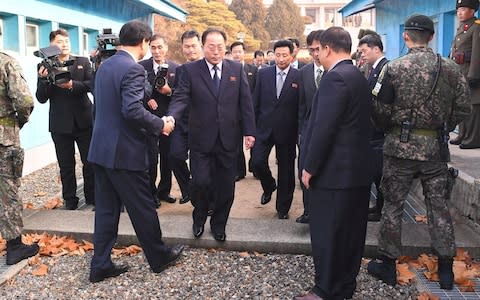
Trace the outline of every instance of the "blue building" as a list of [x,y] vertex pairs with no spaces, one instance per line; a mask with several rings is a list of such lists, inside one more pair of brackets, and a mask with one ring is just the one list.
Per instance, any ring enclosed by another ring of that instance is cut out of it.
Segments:
[[453,0],[425,0],[421,1],[407,0],[354,0],[345,5],[340,11],[343,17],[354,15],[367,10],[375,10],[376,18],[376,30],[381,36],[384,43],[384,47],[386,55],[389,59],[393,59],[406,53],[407,49],[402,37],[403,30],[403,24],[408,17],[414,14],[421,14],[429,16],[433,20],[435,27],[435,35],[430,45],[433,50],[444,56],[448,56],[453,38],[458,24],[455,7],[457,1]]
[[[152,25],[153,29],[153,14],[158,14],[170,18],[185,21],[186,12],[168,0],[21,0],[21,4],[17,1],[1,1],[0,10],[0,49],[14,56],[20,61],[32,93],[35,94],[37,77],[36,67],[40,59],[32,55],[34,51],[49,45],[49,32],[61,28],[69,32],[72,51],[73,55],[87,56],[96,46],[96,38],[103,28],[111,28],[113,33],[118,33],[123,24],[133,19],[140,19]],[[48,128],[48,116],[49,104],[39,104],[37,101],[30,120],[21,131],[21,142],[26,151],[24,174],[28,173],[56,160],[55,152]]]

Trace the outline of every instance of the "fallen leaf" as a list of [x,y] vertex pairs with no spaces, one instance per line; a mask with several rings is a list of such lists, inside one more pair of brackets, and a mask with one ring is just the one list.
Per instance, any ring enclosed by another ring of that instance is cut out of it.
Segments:
[[82,239],[83,244],[84,245],[80,246],[83,250],[88,251],[93,250],[94,248],[94,247],[93,243],[83,240]]
[[31,202],[27,202],[29,203],[25,203],[23,206],[24,209],[33,209],[34,207],[33,203]]
[[43,191],[38,192],[34,193],[34,195],[32,196],[37,197],[42,197],[46,195],[47,195],[47,193]]
[[265,254],[261,253],[254,251],[254,255],[257,257],[264,257],[264,255]]
[[433,272],[437,272],[438,268],[437,258],[434,256],[429,255],[425,254],[421,254],[417,259],[419,263],[428,269],[428,271]]
[[39,276],[43,276],[47,274],[48,270],[48,266],[44,264],[41,264],[38,269],[37,269],[33,271],[32,270],[32,275]]
[[60,198],[56,197],[49,200],[45,203],[43,207],[46,209],[54,209],[62,206],[63,205],[63,201]]
[[471,263],[471,259],[472,260],[469,254],[465,249],[461,248],[457,248],[456,255],[454,258],[455,261],[463,261],[467,263],[467,264]]
[[415,215],[415,220],[417,223],[421,223],[426,224],[428,223],[428,220],[426,215]]
[[211,253],[215,253],[218,251],[216,249],[212,248],[208,249],[208,252]]
[[239,255],[240,257],[245,258],[250,257],[250,254],[247,252],[240,252]]
[[406,285],[410,283],[416,276],[415,273],[410,271],[407,263],[400,263],[402,264],[397,264],[396,268],[397,270],[397,282],[401,285]]
[[37,255],[34,256],[28,259],[28,263],[30,266],[40,264],[42,262],[39,256]]
[[422,292],[417,296],[417,300],[440,300],[440,297],[437,296],[429,292]]

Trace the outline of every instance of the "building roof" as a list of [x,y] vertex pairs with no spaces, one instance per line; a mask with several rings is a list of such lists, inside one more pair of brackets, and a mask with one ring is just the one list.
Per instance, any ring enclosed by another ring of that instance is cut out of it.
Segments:
[[384,0],[353,0],[348,3],[338,11],[345,17],[362,12],[366,10],[374,8],[376,4],[381,2]]

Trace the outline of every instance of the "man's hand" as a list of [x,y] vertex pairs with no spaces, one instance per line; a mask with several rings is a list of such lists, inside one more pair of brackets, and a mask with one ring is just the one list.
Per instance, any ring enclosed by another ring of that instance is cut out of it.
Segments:
[[164,95],[171,95],[172,91],[173,90],[169,87],[168,82],[164,85],[164,86],[156,90],[160,93]]
[[306,188],[307,189],[311,188],[310,187],[310,181],[312,177],[313,176],[304,169],[302,171],[302,179],[301,177],[302,182]]
[[46,68],[44,66],[40,66],[39,71],[38,69],[38,73],[39,77],[40,77],[44,78],[48,76],[48,72]]
[[245,136],[245,146],[247,150],[251,149],[254,145],[255,141],[255,137],[251,136]]
[[65,83],[59,84],[57,84],[58,87],[66,89],[70,89],[70,91],[73,87],[73,81],[71,80]]
[[167,136],[174,130],[175,124],[173,117],[169,116],[163,116],[162,119],[164,123],[164,125],[162,133],[163,134]]
[[151,110],[156,110],[158,108],[158,104],[157,103],[154,99],[149,99],[151,100],[148,100],[147,104]]

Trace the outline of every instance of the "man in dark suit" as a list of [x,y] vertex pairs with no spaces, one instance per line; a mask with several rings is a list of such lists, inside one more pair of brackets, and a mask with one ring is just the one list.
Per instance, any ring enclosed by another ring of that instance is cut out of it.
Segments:
[[[175,71],[178,64],[165,58],[168,50],[168,43],[165,37],[159,34],[154,34],[150,42],[150,51],[153,57],[139,62],[146,69],[148,80],[153,89],[150,97],[145,97],[145,107],[154,114],[160,117],[165,116],[171,99],[172,90],[174,89]],[[152,192],[156,199],[157,207],[160,206],[160,201],[164,201],[175,204],[176,200],[170,193],[172,185],[172,170],[169,163],[170,141],[170,137],[163,135],[157,136],[152,134],[149,139],[149,152],[150,166],[149,170]],[[155,88],[155,80],[158,72],[165,72],[166,68],[165,83],[162,87]],[[157,188],[156,184],[158,157],[160,153],[160,181]],[[184,191],[188,194],[188,188],[183,185],[182,196]]]
[[[373,177],[376,190],[376,202],[374,206],[369,209],[368,221],[376,222],[380,221],[384,200],[380,187],[383,171],[383,145],[385,138],[384,132],[377,129],[372,124],[371,129],[371,137],[370,142],[373,152]],[[376,84],[379,75],[384,66],[388,61],[385,57],[383,51],[383,44],[379,35],[375,34],[368,34],[359,40],[358,50],[361,54],[361,59],[372,66],[368,79],[370,90],[373,90]]]
[[[301,82],[299,98],[299,114],[298,118],[299,128],[299,144],[301,144],[302,133],[304,129],[304,125],[307,121],[310,114],[313,100],[324,71],[323,67],[319,61],[318,50],[320,46],[320,36],[323,30],[319,30],[310,32],[306,39],[309,52],[313,60],[313,62],[301,68],[300,73]],[[305,193],[305,188],[301,182],[301,168],[298,169],[298,174],[302,191],[304,210],[303,214],[296,219],[297,223],[309,224],[308,199],[306,191]],[[302,154],[303,153],[299,152],[299,161]]]
[[73,210],[77,208],[79,199],[76,195],[77,186],[75,172],[75,142],[77,145],[83,166],[84,193],[87,204],[94,204],[94,178],[92,168],[87,160],[92,132],[92,119],[93,115],[92,104],[87,94],[90,90],[90,82],[92,78],[91,64],[87,58],[72,56],[70,52],[70,43],[68,34],[63,28],[50,32],[50,45],[56,45],[61,49],[59,60],[63,62],[73,59],[73,64],[65,68],[71,73],[71,80],[65,83],[57,84],[47,81],[48,72],[43,66],[39,66],[36,96],[40,103],[45,103],[50,99],[49,122],[49,128],[55,147],[62,185],[62,194],[66,209]]
[[268,67],[268,64],[266,64],[264,52],[260,50],[256,50],[254,53],[253,64],[259,69],[263,68]]
[[315,285],[307,295],[294,298],[296,299],[351,299],[356,288],[356,277],[360,267],[365,241],[371,176],[369,170],[371,150],[369,143],[370,131],[371,96],[366,79],[353,64],[350,56],[352,43],[349,33],[340,27],[331,27],[323,32],[320,37],[319,59],[327,73],[323,76],[314,100],[312,110],[301,145],[303,153],[301,162],[302,170],[302,181],[309,193],[310,205],[310,229],[315,272]]
[[176,119],[180,119],[188,105],[189,112],[189,124],[188,129],[192,180],[193,228],[193,235],[198,238],[203,234],[210,198],[213,192],[216,203],[213,214],[210,219],[210,225],[213,236],[217,241],[226,241],[225,229],[234,195],[236,168],[236,159],[238,155],[238,141],[242,132],[245,137],[245,142],[247,149],[253,146],[255,131],[254,115],[247,78],[241,64],[224,58],[226,46],[226,35],[222,30],[209,28],[202,35],[202,41],[205,59],[192,62],[184,65],[179,76],[179,81],[168,112]]
[[303,62],[298,60],[297,56],[300,49],[300,43],[298,39],[296,38],[288,38],[288,40],[292,42],[294,47],[294,51],[292,56],[292,60],[291,64],[293,68],[297,69],[301,69],[306,64]]
[[[230,49],[232,53],[232,59],[237,62],[241,63],[245,72],[247,76],[247,80],[249,84],[250,90],[252,94],[255,88],[256,78],[257,72],[258,70],[256,66],[250,64],[246,64],[244,60],[245,52],[245,46],[243,42],[237,41],[231,44]],[[243,149],[244,147],[243,136],[241,136],[239,140],[239,154],[237,160],[237,174],[235,180],[238,181],[246,177],[246,162],[244,153]],[[249,171],[252,172],[253,170],[251,158],[248,163]]]
[[136,62],[143,58],[147,51],[152,32],[148,25],[139,21],[130,21],[122,26],[119,37],[122,48],[114,55],[102,63],[96,74],[94,95],[96,100],[96,118],[88,160],[94,164],[96,200],[94,239],[94,254],[92,259],[89,281],[94,282],[101,281],[108,277],[115,277],[127,271],[127,267],[113,264],[110,254],[116,240],[121,206],[125,206],[147,260],[153,272],[160,273],[180,257],[184,245],[168,246],[164,244],[153,197],[151,193],[148,172],[149,162],[147,150],[147,134],[168,134],[173,130],[174,122],[166,117],[161,118],[146,110],[143,105],[146,78],[144,68]]
[[254,94],[254,103],[257,128],[257,140],[252,152],[253,165],[256,176],[260,179],[263,190],[260,203],[265,206],[271,199],[272,193],[277,189],[277,185],[268,165],[268,158],[273,147],[275,146],[278,169],[278,185],[276,208],[279,219],[287,219],[293,198],[293,194],[295,186],[295,174],[294,170],[298,129],[299,80],[299,71],[291,66],[293,50],[293,45],[288,39],[275,42],[274,49],[276,60],[276,66],[261,69],[258,73],[256,86]]

